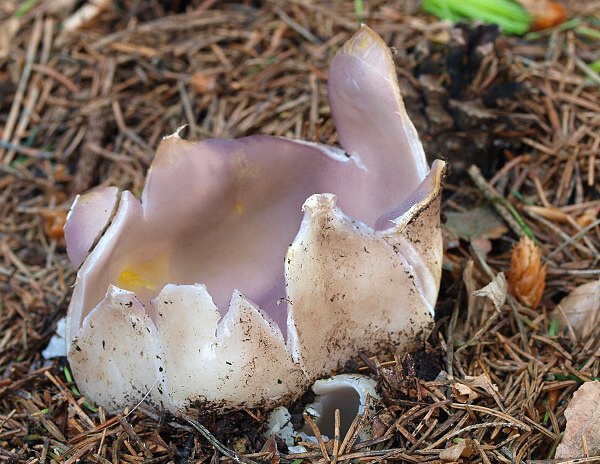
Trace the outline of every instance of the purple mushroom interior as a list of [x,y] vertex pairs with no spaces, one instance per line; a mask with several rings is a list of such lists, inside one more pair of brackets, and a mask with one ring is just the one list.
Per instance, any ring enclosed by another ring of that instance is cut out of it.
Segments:
[[416,132],[406,114],[399,94],[391,55],[381,40],[372,31],[364,30],[334,58],[330,71],[330,101],[341,143],[353,157],[329,153],[309,145],[274,137],[256,136],[229,141],[210,140],[194,144],[172,136],[161,143],[147,179],[141,202],[125,191],[113,222],[79,272],[83,318],[102,300],[110,284],[133,291],[153,318],[151,301],[167,283],[185,284],[204,283],[222,315],[226,312],[234,289],[238,289],[258,306],[286,332],[287,307],[285,303],[284,260],[287,249],[297,235],[303,216],[301,206],[312,193],[332,193],[338,196],[338,205],[345,214],[372,227],[384,228],[427,193],[427,188],[418,189],[429,171]]
[[397,190],[374,188],[370,174],[343,156],[335,160],[315,148],[281,139],[268,137],[253,137],[226,142],[213,140],[195,144],[174,138],[163,141],[150,172],[141,204],[128,193],[123,196],[119,210],[104,239],[92,257],[94,265],[81,277],[90,284],[85,286],[84,305],[88,312],[102,299],[109,284],[133,291],[152,317],[152,307],[149,303],[167,283],[185,284],[204,283],[222,315],[227,311],[232,292],[237,288],[257,305],[286,332],[287,307],[285,303],[284,260],[287,248],[295,238],[302,220],[302,204],[312,194],[325,192],[338,194],[338,206],[351,217],[373,226],[381,213],[393,209],[402,202]]

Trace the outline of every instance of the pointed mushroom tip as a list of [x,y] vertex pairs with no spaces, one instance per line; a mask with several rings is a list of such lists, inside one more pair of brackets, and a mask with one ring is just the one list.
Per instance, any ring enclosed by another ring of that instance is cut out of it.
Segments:
[[148,201],[148,195],[147,191],[154,173],[163,169],[169,166],[176,166],[177,161],[183,158],[191,152],[196,145],[202,144],[202,142],[192,141],[182,138],[180,133],[187,125],[179,126],[176,131],[171,134],[163,136],[158,145],[155,152],[154,158],[149,168],[143,193],[142,194],[143,203]]
[[109,299],[124,295],[128,295],[135,296],[134,292],[129,291],[119,287],[118,286],[113,284],[109,284],[104,299]]
[[381,47],[389,53],[389,48],[380,36],[375,31],[365,24],[361,24],[360,28],[344,45],[340,52],[341,53],[352,55],[363,55],[370,47],[374,46]]
[[277,338],[283,340],[284,338],[282,328],[274,319],[257,304],[238,289],[234,289],[231,297],[227,314],[224,316],[223,321],[242,312],[249,312],[254,314],[256,318],[255,321],[259,321],[269,327],[270,332],[274,333]]
[[248,310],[252,311],[252,312],[256,311],[262,318],[269,322],[264,313],[260,309],[258,305],[252,300],[246,296],[243,292],[236,288],[232,292],[227,312],[223,319],[230,317],[241,311]]
[[302,211],[306,214],[310,216],[314,216],[320,213],[327,212],[335,209],[337,202],[337,196],[333,194],[329,193],[324,193],[320,194],[314,194],[309,197],[304,203],[302,207]]
[[432,162],[431,169],[435,176],[435,187],[437,190],[441,190],[444,182],[449,174],[450,169],[450,165],[444,160],[440,159],[437,159]]
[[206,291],[208,294],[207,288],[205,284],[196,282],[192,284],[187,284],[169,283],[165,284],[154,299],[158,299],[163,295],[169,294],[174,291],[177,291],[178,288],[191,288],[198,289],[202,291]]
[[235,306],[238,306],[240,302],[249,301],[242,293],[239,289],[235,288],[232,292],[231,299],[230,297],[229,309],[230,309]]
[[181,132],[189,125],[185,124],[177,128],[173,133],[163,136],[159,142],[156,150],[154,159],[150,167],[150,171],[156,165],[160,164],[162,159],[172,160],[173,152],[173,147],[180,148],[197,144],[199,141],[189,140],[182,137]]
[[170,139],[178,139],[183,140],[181,137],[180,133],[188,126],[188,124],[184,124],[176,129],[172,134],[167,135],[163,137],[162,141]]
[[444,182],[448,174],[449,166],[444,160],[436,159],[433,163],[431,169],[422,183],[412,192],[407,201],[403,202],[395,209],[384,214],[378,218],[375,224],[375,229],[381,231],[388,231],[385,233],[401,234],[404,229],[414,218],[419,212],[429,207],[441,194]]

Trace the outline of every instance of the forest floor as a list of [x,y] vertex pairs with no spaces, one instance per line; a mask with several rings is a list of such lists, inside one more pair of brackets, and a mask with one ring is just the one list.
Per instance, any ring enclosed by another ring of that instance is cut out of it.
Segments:
[[[25,2],[5,0],[0,5],[0,385],[0,462],[125,462],[136,463],[225,461],[285,463],[318,462],[440,462],[440,452],[453,445],[463,446],[459,459],[464,462],[551,462],[565,426],[565,410],[578,386],[600,378],[600,326],[578,336],[561,315],[558,303],[577,286],[600,278],[600,75],[587,65],[600,59],[600,2],[568,2],[569,21],[550,30],[509,38],[491,26],[454,26],[419,11],[418,2],[366,1],[360,18],[351,0],[246,2],[117,0],[85,24],[73,23],[75,9],[83,3],[74,0]],[[381,398],[376,415],[359,419],[373,422],[373,438],[366,442],[350,440],[334,451],[332,443],[306,444],[307,452],[293,456],[283,444],[263,436],[266,411],[250,410],[201,416],[202,423],[214,434],[208,439],[184,419],[154,413],[143,405],[112,417],[79,395],[65,358],[47,361],[40,355],[67,309],[75,274],[66,255],[62,227],[74,196],[98,185],[113,185],[139,193],[159,139],[187,123],[186,139],[271,134],[335,144],[337,139],[327,100],[327,70],[332,57],[363,21],[392,46],[405,102],[431,160],[442,156],[453,166],[443,197],[445,257],[435,328],[426,345],[416,353],[360,353],[346,367],[377,379]],[[529,263],[511,260],[512,249],[522,235],[533,238],[546,269],[545,276],[530,270],[545,285],[539,303],[512,288],[496,309],[489,299],[471,293]],[[566,462],[600,462],[590,457]],[[229,452],[214,447],[216,440]]]

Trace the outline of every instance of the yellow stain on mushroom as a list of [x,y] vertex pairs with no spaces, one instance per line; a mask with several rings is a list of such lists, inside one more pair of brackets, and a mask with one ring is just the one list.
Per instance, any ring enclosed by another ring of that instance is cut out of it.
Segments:
[[236,214],[240,215],[244,212],[245,206],[244,202],[239,198],[243,198],[245,189],[250,181],[258,176],[259,172],[259,167],[248,159],[245,152],[242,150],[238,150],[233,154],[232,165],[233,173],[235,180],[233,187],[237,192],[235,201],[233,205],[233,210]]
[[242,214],[244,210],[244,206],[242,202],[238,200],[234,204],[234,208],[233,208],[236,214],[240,215]]
[[364,50],[372,44],[372,38],[368,35],[361,35],[354,40],[348,41],[344,46],[344,52],[349,53],[358,52]]
[[232,157],[232,164],[233,174],[237,185],[243,184],[256,177],[259,175],[259,167],[248,159],[246,153],[242,150],[237,150]]
[[126,265],[120,273],[117,280],[117,285],[121,288],[135,293],[144,290],[156,291],[166,279],[167,261],[163,254],[152,259],[138,263]]

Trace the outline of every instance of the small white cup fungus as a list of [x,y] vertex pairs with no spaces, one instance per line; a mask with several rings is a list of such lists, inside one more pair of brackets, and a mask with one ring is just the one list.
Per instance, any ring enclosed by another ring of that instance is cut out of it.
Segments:
[[[314,402],[305,406],[304,413],[312,417],[325,441],[334,437],[335,431],[335,413],[336,409],[340,411],[340,440],[344,439],[357,415],[362,415],[369,400],[369,413],[373,414],[375,410],[375,405],[379,397],[376,391],[376,381],[363,375],[355,374],[341,374],[325,379],[318,380],[313,384],[312,389],[316,396]],[[280,406],[270,413],[267,423],[267,429],[265,436],[275,435],[284,441],[292,453],[306,451],[301,447],[297,448],[293,446],[297,439],[304,441],[317,441],[310,426],[306,424],[302,431],[294,431],[291,421],[291,415],[286,407]],[[366,440],[371,438],[371,428],[367,426],[362,429],[359,436],[360,440]]]

